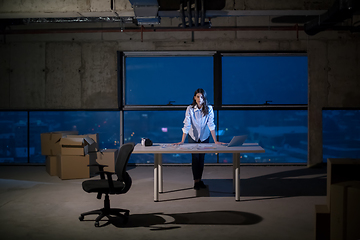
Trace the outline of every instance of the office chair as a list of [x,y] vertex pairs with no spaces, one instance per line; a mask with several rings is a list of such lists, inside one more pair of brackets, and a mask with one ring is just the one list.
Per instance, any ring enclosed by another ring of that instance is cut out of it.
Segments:
[[[99,227],[99,222],[103,217],[107,217],[110,221],[110,215],[114,215],[122,218],[125,225],[128,219],[129,214],[129,210],[123,209],[114,208],[110,208],[109,194],[124,194],[130,189],[132,182],[130,175],[126,171],[126,167],[131,154],[134,148],[135,144],[133,143],[127,143],[122,146],[118,152],[116,159],[115,166],[115,173],[109,172],[103,170],[106,165],[94,164],[88,166],[98,166],[99,168],[100,179],[93,179],[87,180],[82,183],[83,190],[89,193],[97,192],[97,198],[101,199],[102,194],[105,194],[104,204],[104,208],[83,213],[80,215],[79,220],[82,221],[84,220],[84,216],[89,215],[96,214],[100,215],[95,219],[95,227]],[[111,175],[116,174],[118,179],[114,182]]]

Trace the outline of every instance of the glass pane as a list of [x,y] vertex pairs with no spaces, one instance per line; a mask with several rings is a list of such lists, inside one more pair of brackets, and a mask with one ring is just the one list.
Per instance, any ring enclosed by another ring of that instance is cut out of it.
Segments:
[[126,92],[126,105],[166,105],[171,102],[174,105],[186,105],[191,103],[194,92],[197,88],[201,88],[205,89],[208,95],[208,101],[213,104],[213,57],[180,57],[126,57],[126,82],[125,86]]
[[[185,109],[182,111],[124,111],[124,142],[131,142],[140,143],[142,137],[147,137],[155,143],[174,143],[181,142],[183,122],[185,115]],[[191,163],[191,154],[163,154],[163,163]],[[134,163],[154,163],[154,158],[153,154],[132,154],[129,162]],[[214,163],[218,160],[215,154],[207,154],[205,158],[205,163]],[[214,142],[211,138],[209,142]]]
[[307,64],[307,56],[224,56],[222,59],[222,67],[223,73],[222,77],[223,83],[223,104],[263,104],[267,101],[271,101],[271,104],[307,104],[308,75]]
[[[245,110],[243,111],[219,111],[219,129],[220,141],[229,143],[233,136],[238,135],[248,135],[246,142],[253,142],[257,143],[265,149],[265,153],[260,153],[242,154],[241,163],[307,163],[307,136],[308,132],[307,121],[307,110]],[[231,154],[221,154],[219,162],[232,162],[232,158]]]
[[360,159],[360,110],[322,110],[323,121],[323,161],[326,162],[328,158],[356,158]]
[[45,156],[41,155],[41,143],[40,134],[44,132],[65,131],[78,131],[80,135],[98,133],[99,135],[99,148],[102,149],[106,148],[111,149],[117,149],[120,145],[120,113],[117,111],[34,111],[30,113],[30,148],[34,150],[30,156],[30,163],[45,163]]
[[[15,111],[11,112],[6,111],[4,112],[0,112],[0,119],[1,123],[0,132],[0,163],[28,163],[28,129],[27,112],[21,111],[22,112]],[[30,148],[30,155],[35,149]]]

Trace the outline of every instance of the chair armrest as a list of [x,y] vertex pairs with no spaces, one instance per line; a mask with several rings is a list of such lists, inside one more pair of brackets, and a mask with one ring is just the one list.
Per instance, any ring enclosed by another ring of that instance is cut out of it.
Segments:
[[[109,165],[104,165],[97,163],[93,163],[95,164],[90,164],[86,166],[90,167],[94,166],[94,167],[98,166],[99,172],[103,172],[104,171],[104,167],[106,167]],[[105,178],[104,174],[99,173],[101,174],[100,175],[101,179],[105,179]]]
[[[114,172],[102,171],[98,171],[100,172],[96,172],[98,173],[103,176],[104,176],[105,173],[107,176],[108,183],[109,185],[110,193],[115,193],[114,188],[114,186],[112,176],[112,175],[117,173]],[[103,179],[105,178],[100,178]]]
[[109,165],[104,165],[97,163],[93,163],[95,164],[90,164],[86,166],[99,166],[106,167]]

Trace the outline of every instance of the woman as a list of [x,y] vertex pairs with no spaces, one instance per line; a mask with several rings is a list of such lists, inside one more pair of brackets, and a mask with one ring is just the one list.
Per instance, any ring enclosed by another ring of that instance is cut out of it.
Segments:
[[[182,129],[183,133],[181,142],[174,144],[180,145],[185,142],[186,135],[188,135],[188,143],[209,143],[210,133],[216,145],[217,144],[224,144],[217,141],[215,132],[214,115],[212,106],[208,105],[206,91],[200,88],[195,91],[193,99],[193,103],[187,107],[184,122],[184,126]],[[198,190],[201,188],[206,188],[206,186],[201,180],[204,167],[204,160],[205,154],[192,154],[192,169],[194,181],[194,189]]]

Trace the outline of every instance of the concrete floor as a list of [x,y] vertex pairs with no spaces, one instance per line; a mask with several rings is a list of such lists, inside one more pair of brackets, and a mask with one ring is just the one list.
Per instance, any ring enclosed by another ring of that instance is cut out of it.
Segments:
[[241,166],[241,201],[236,203],[232,189],[232,166],[206,166],[203,177],[208,189],[197,191],[193,189],[191,170],[190,166],[164,166],[164,193],[160,194],[160,202],[153,202],[153,168],[146,166],[130,167],[128,171],[133,181],[132,187],[127,194],[110,196],[111,206],[130,210],[129,223],[125,225],[115,219],[111,222],[104,220],[99,228],[94,227],[94,217],[87,217],[81,222],[78,218],[80,213],[103,207],[103,200],[96,199],[96,194],[89,194],[83,191],[81,185],[83,179],[73,180],[61,180],[55,176],[49,176],[43,166],[0,166],[0,225],[1,239],[141,239],[205,239],[209,240],[238,239],[295,240],[314,239],[315,204],[326,204],[326,168],[310,169],[300,166]]

